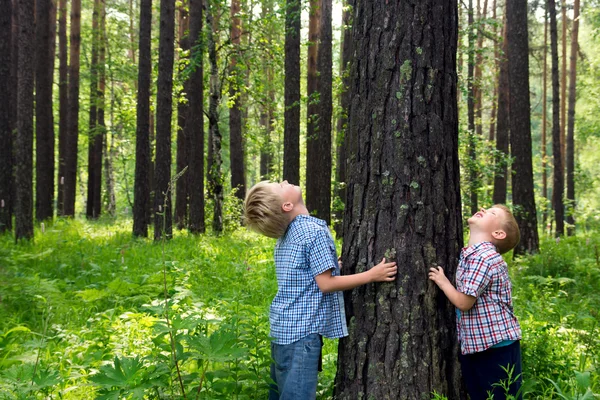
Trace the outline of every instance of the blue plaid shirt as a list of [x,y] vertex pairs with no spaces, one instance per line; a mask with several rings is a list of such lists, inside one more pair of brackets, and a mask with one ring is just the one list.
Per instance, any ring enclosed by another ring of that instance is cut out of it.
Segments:
[[278,291],[271,305],[270,312],[271,335],[274,343],[284,345],[297,341],[310,334],[316,333],[329,338],[340,338],[348,335],[342,292],[322,293],[319,288],[314,277],[331,269],[333,275],[340,275],[335,245],[325,221],[306,215],[298,215],[290,224],[285,234],[277,242],[275,249],[275,260],[278,285]]

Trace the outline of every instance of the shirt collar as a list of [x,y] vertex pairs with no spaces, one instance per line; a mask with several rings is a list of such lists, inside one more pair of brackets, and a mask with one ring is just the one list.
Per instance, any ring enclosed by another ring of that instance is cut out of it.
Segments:
[[497,250],[494,244],[488,241],[483,241],[467,247],[464,247],[461,252],[461,256],[464,258],[468,257],[478,251],[490,248],[490,247],[496,251],[498,251]]

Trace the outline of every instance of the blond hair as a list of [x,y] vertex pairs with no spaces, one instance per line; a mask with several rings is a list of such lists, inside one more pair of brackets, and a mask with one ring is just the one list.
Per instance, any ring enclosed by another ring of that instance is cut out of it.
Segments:
[[244,217],[247,228],[269,237],[276,238],[283,236],[289,223],[289,218],[282,209],[283,200],[272,188],[269,181],[261,181],[252,187],[247,193],[244,204]]
[[506,235],[504,239],[495,239],[495,243],[494,243],[497,248],[499,253],[502,254],[506,253],[514,248],[519,243],[520,239],[520,231],[516,220],[509,208],[502,204],[496,204],[491,208],[496,208],[500,209],[504,211],[504,217],[502,223],[502,229],[505,231]]

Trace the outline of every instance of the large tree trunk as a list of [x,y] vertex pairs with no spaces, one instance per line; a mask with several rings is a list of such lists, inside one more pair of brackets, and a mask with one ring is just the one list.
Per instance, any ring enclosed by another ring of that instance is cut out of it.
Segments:
[[151,52],[152,0],[141,0],[140,9],[138,87],[137,100],[135,177],[134,189],[133,226],[133,232],[134,236],[148,237],[148,223],[147,212],[150,201],[150,171],[152,166],[150,156],[150,94],[151,72]]
[[567,235],[575,235],[575,221],[574,216],[575,204],[574,159],[575,154],[574,141],[575,110],[576,98],[576,75],[578,43],[580,0],[574,0],[574,6],[573,25],[571,41],[570,64],[569,97],[568,108],[568,125],[566,143],[566,168],[567,190],[567,204],[568,208],[567,217]]
[[17,118],[17,135],[15,144],[16,158],[18,162],[15,169],[16,182],[15,211],[15,234],[16,240],[33,238],[33,126],[34,94],[34,43],[35,35],[34,10],[35,4],[34,0],[18,0],[19,23],[18,44],[19,44],[18,73]]
[[[325,220],[329,225],[331,217],[331,186],[332,152],[332,112],[333,108],[332,99],[332,5],[331,0],[321,0],[320,26],[318,54],[318,71],[319,75],[317,91],[319,95],[319,102],[316,131],[313,138],[307,138],[307,143],[311,143],[314,148],[312,157],[307,159],[306,193],[308,210],[313,210],[316,217]],[[308,202],[309,187],[312,187],[312,202]]]
[[213,201],[213,220],[212,224],[213,232],[219,234],[223,229],[223,175],[221,171],[222,160],[221,153],[221,146],[222,138],[219,127],[219,107],[221,100],[221,93],[222,85],[219,77],[218,64],[218,51],[217,53],[219,30],[218,13],[218,9],[212,1],[205,10],[207,10],[208,38],[208,48],[210,67],[210,93],[208,118],[209,120],[209,142],[208,175],[208,191]]
[[467,167],[469,178],[469,188],[470,206],[471,214],[475,214],[478,210],[478,180],[477,155],[475,135],[476,134],[475,117],[475,102],[476,94],[474,81],[475,77],[474,73],[475,69],[475,35],[473,1],[469,0],[468,7],[468,68],[467,87],[468,97],[467,102],[468,134],[468,154]]
[[[344,9],[342,15],[342,35],[340,57],[340,74],[342,83],[339,98],[339,105],[340,113],[337,120],[336,155],[337,162],[336,169],[336,179],[337,187],[336,194],[344,205],[346,202],[347,162],[347,154],[346,150],[348,146],[346,142],[347,134],[348,109],[350,105],[349,76],[352,53],[351,22],[351,16],[350,7],[353,7],[354,2],[350,0]],[[338,210],[333,209],[335,222],[334,226],[337,237],[343,237],[343,209]]]
[[[12,196],[12,179],[13,173],[12,150],[13,134],[11,126],[11,101],[2,101],[0,104],[0,234],[12,230],[12,214],[10,205]],[[0,7],[3,11],[0,16],[0,98],[7,99],[12,99],[11,67],[12,63],[11,57],[12,37],[12,4],[11,0],[0,0]]]
[[563,202],[564,186],[563,162],[561,144],[560,115],[560,95],[559,72],[558,47],[556,11],[555,0],[548,0],[548,5],[550,21],[551,50],[552,68],[552,138],[553,142],[552,144],[554,164],[553,185],[552,201],[553,205],[555,220],[555,236],[561,236],[564,234],[564,206]]
[[175,0],[161,0],[160,13],[159,63],[158,68],[156,128],[156,156],[154,177],[155,181],[155,197],[154,210],[155,214],[154,225],[154,239],[171,238],[172,232],[171,178],[171,130],[172,108],[173,71],[174,57]]
[[59,80],[58,84],[59,92],[59,99],[58,158],[57,189],[57,214],[60,216],[64,215],[64,202],[63,198],[64,192],[65,161],[66,155],[66,146],[68,127],[68,51],[67,28],[67,0],[59,0],[58,19],[59,75]]
[[[0,234],[12,230],[12,215],[10,207],[12,194],[12,178],[13,174],[12,149],[13,135],[11,127],[11,101],[0,101]],[[11,99],[11,64],[12,26],[11,22],[12,14],[12,4],[11,0],[0,0],[0,7],[3,11],[0,15],[0,98],[5,99]]]
[[451,399],[464,399],[460,377],[455,322],[455,310],[443,294],[425,278],[430,265],[443,265],[449,277],[454,275],[462,242],[462,230],[459,181],[456,53],[457,39],[457,2],[446,0],[388,3],[358,0],[354,9],[353,40],[355,58],[351,70],[351,103],[349,119],[349,154],[348,189],[342,258],[345,273],[363,272],[384,257],[395,260],[402,268],[394,283],[369,284],[347,292],[345,297],[350,336],[340,340],[335,394],[337,399],[421,399],[435,390]]
[[496,123],[496,151],[494,181],[493,203],[498,204],[506,204],[507,196],[508,166],[507,161],[509,153],[509,132],[510,128],[509,91],[508,61],[506,56],[507,52],[506,27],[506,18],[504,18],[503,29],[503,55],[499,61],[498,88],[498,111]]
[[63,190],[63,216],[75,217],[76,186],[77,173],[78,141],[79,95],[79,89],[81,25],[81,0],[73,0],[71,12],[71,30],[70,53],[69,78],[69,100],[68,115],[67,132],[65,152],[65,170]]
[[203,47],[200,42],[203,22],[202,8],[203,0],[190,0],[190,27],[189,38],[191,47],[190,62],[189,88],[188,100],[189,102],[188,117],[185,128],[189,139],[191,143],[190,148],[189,181],[189,232],[194,233],[205,233],[205,215],[204,208],[205,204],[204,191],[204,123],[203,93],[204,89],[203,82]]
[[41,221],[53,218],[54,182],[54,128],[52,104],[52,91],[53,83],[56,17],[56,8],[52,0],[37,0],[36,9],[36,77],[35,81],[36,87],[36,196],[35,208],[37,221]]
[[520,229],[521,240],[515,249],[515,254],[532,253],[538,251],[539,245],[533,179],[530,116],[528,41],[527,20],[527,0],[515,0],[506,2],[507,11],[506,12],[507,52],[509,72],[510,142],[511,154],[514,160],[512,167],[512,191],[515,216]]
[[[176,167],[177,174],[180,174],[189,164],[190,157],[189,154],[190,142],[185,129],[187,119],[189,116],[189,80],[183,81],[183,94],[180,92],[180,100],[177,106],[177,140]],[[174,216],[177,229],[182,230],[187,226],[188,210],[188,186],[189,170],[182,174],[175,183],[176,190]],[[188,33],[189,27],[189,19],[186,4],[183,2],[178,8],[178,25],[179,46],[184,52],[189,52],[190,48],[189,37]],[[179,66],[179,74],[183,75],[183,67]]]
[[[548,198],[547,171],[547,89],[547,54],[548,32],[548,9],[547,2],[544,12],[544,36],[543,55],[542,88],[542,136],[541,140],[542,176],[542,196],[546,201]],[[542,223],[543,229],[546,229],[548,214],[545,206],[542,216]]]
[[283,178],[296,185],[300,185],[300,29],[301,5],[300,0],[286,0],[285,17],[285,73],[284,106],[284,155]]
[[229,110],[230,158],[231,180],[231,189],[237,189],[235,195],[242,200],[245,198],[246,189],[245,176],[245,162],[242,129],[243,125],[242,110],[242,91],[239,89],[244,85],[243,80],[243,72],[241,68],[237,66],[239,58],[241,54],[240,47],[241,38],[242,34],[240,14],[241,9],[240,0],[231,0],[230,14],[231,16],[231,25],[230,32],[233,49],[233,53],[230,59],[230,69],[229,98],[233,105]]
[[86,217],[89,219],[96,219],[99,215],[95,214],[94,207],[95,192],[97,189],[94,184],[95,171],[96,165],[96,159],[99,155],[95,154],[96,144],[95,146],[96,139],[99,134],[97,127],[98,120],[97,115],[98,83],[98,50],[100,38],[99,31],[99,22],[100,0],[94,0],[92,19],[92,38],[90,70],[90,101],[89,120],[88,143],[88,179],[86,209]]

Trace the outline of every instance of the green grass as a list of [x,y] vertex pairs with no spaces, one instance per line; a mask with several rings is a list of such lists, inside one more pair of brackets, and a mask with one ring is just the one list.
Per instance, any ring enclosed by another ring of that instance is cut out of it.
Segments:
[[[262,399],[266,397],[269,380],[270,349],[268,334],[268,307],[277,290],[272,254],[274,241],[239,229],[220,237],[208,235],[194,236],[179,232],[167,243],[155,243],[148,239],[132,239],[129,221],[113,223],[60,220],[44,231],[36,231],[35,242],[14,244],[12,236],[0,236],[0,398],[60,398],[64,399],[179,398],[184,390],[188,399]],[[598,338],[600,271],[598,256],[599,241],[591,236],[560,241],[544,240],[540,254],[519,259],[509,264],[513,278],[515,310],[523,328],[524,378],[533,389],[528,399],[581,398],[586,392],[600,393],[600,342]],[[324,351],[324,371],[320,374],[319,399],[331,398],[337,358],[337,341],[326,340]],[[168,323],[165,314],[165,296],[168,300]]]

